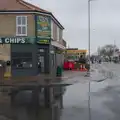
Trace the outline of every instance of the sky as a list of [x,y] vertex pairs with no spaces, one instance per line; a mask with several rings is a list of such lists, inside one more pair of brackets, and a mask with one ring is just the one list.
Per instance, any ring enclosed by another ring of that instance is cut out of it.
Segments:
[[[83,49],[88,49],[88,0],[25,0],[27,1],[42,8],[52,12],[54,15],[60,22],[65,28],[63,36],[69,46],[69,47]],[[120,49],[120,0],[92,0],[90,4],[91,9],[90,10],[90,17],[91,23],[90,21],[91,29],[91,40],[91,53],[92,53],[96,52],[98,47],[101,47],[107,44],[114,44],[114,40],[116,44]]]

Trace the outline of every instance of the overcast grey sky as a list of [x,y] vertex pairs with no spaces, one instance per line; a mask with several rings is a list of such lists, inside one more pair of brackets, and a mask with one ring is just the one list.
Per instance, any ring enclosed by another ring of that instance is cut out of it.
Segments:
[[[87,4],[87,0],[26,0],[44,9],[46,9],[52,12],[55,16],[61,23],[65,28],[64,34],[64,38],[68,43],[70,46],[71,47],[77,47],[80,49],[84,48],[87,49],[88,47],[88,17],[87,9],[88,5]],[[95,52],[98,46],[101,46],[107,44],[112,44],[116,39],[116,43],[120,48],[120,0],[95,0],[91,2],[91,52]]]

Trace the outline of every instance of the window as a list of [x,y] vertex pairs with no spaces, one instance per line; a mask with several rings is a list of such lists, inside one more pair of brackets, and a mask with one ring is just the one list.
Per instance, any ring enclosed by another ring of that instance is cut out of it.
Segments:
[[51,21],[51,37],[53,40],[53,24],[54,24],[52,20]]
[[59,41],[59,27],[57,27],[57,41]]
[[32,68],[32,53],[24,53],[12,52],[12,56],[11,54],[12,58],[12,66],[13,68],[17,68],[19,69],[22,68],[20,69],[27,68]]
[[27,16],[17,16],[16,19],[16,36],[27,36]]
[[63,32],[63,30],[59,29],[59,39],[62,40]]

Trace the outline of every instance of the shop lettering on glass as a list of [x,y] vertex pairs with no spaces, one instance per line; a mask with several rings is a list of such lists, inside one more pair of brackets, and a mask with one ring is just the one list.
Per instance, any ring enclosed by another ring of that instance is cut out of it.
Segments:
[[35,40],[34,38],[26,37],[1,37],[0,40],[0,44],[29,44],[27,43],[32,44],[36,41]]
[[25,38],[16,38],[12,37],[14,38],[0,38],[0,43],[3,44],[11,44],[16,43],[14,44],[19,43],[17,44],[22,43],[24,43],[22,44],[26,43]]

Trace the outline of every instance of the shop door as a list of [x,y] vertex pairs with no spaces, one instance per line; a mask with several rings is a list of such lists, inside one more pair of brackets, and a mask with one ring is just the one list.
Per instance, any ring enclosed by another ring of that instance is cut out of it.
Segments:
[[41,68],[40,66],[40,72],[43,73],[47,73],[49,68],[48,69],[49,63],[49,59],[48,55],[49,57],[48,53],[48,49],[46,48],[41,48],[37,51],[39,51],[38,55],[39,54],[38,62],[39,60],[40,64]]
[[0,60],[0,82],[4,80],[5,68],[4,61]]
[[40,72],[44,73],[45,71],[45,61],[44,56],[40,56],[39,59],[40,65],[41,63],[41,68]]

